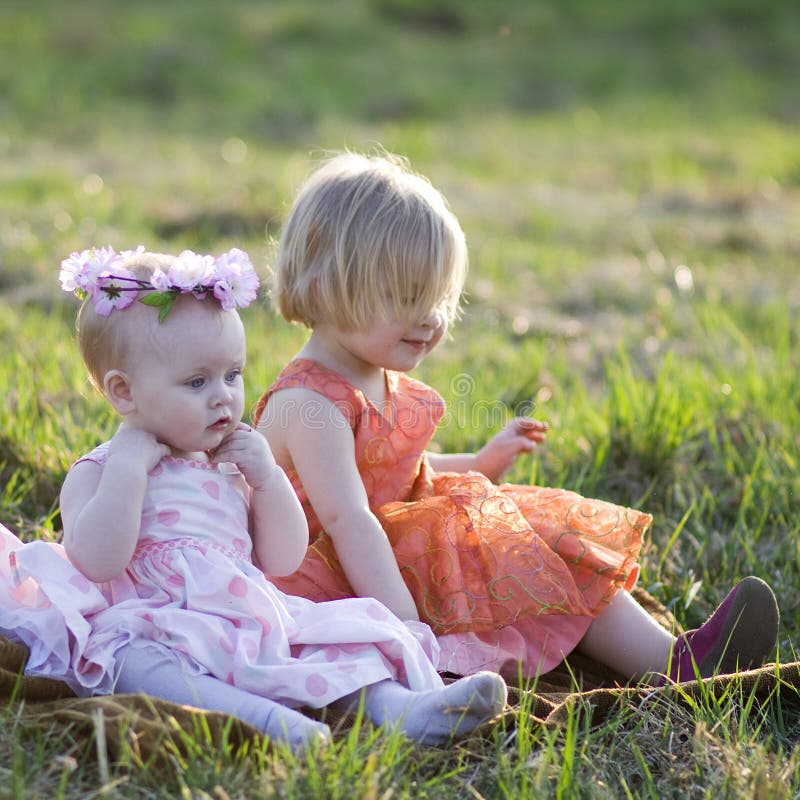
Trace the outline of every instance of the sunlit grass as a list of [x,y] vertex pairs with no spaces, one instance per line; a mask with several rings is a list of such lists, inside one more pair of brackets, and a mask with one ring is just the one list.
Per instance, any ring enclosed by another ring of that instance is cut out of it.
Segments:
[[[450,411],[436,441],[445,451],[476,448],[513,413],[533,413],[551,424],[548,445],[517,464],[509,479],[556,485],[645,508],[656,518],[642,558],[642,584],[688,627],[699,624],[738,578],[754,572],[774,585],[782,613],[779,655],[792,662],[800,626],[800,359],[798,355],[800,167],[797,82],[800,15],[791,3],[728,2],[504,3],[398,0],[155,3],[75,2],[67,15],[58,4],[3,3],[0,18],[0,520],[26,538],[59,536],[58,488],[72,460],[114,432],[117,421],[87,382],[73,339],[75,303],[57,289],[59,259],[91,244],[219,251],[235,245],[250,251],[263,277],[290,196],[325,149],[384,147],[404,154],[446,194],[468,237],[471,264],[463,317],[417,374],[440,390]],[[529,696],[523,695],[515,721],[485,739],[429,750],[360,722],[339,734],[332,750],[300,758],[256,745],[246,753],[216,752],[203,731],[187,731],[183,754],[170,753],[166,773],[138,764],[133,751],[104,766],[94,744],[63,730],[33,732],[19,723],[16,705],[2,711],[0,797],[263,798],[792,797],[800,793],[796,688],[783,686],[759,708],[751,695],[702,693],[629,705],[595,726],[579,703],[563,724],[549,728],[529,716]],[[304,331],[278,321],[265,303],[246,310],[248,409],[304,340]]]

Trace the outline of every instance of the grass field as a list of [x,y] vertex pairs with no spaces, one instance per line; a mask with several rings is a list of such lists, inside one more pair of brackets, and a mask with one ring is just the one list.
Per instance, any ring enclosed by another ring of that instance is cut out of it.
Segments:
[[[489,2],[474,0],[338,0],[334,2],[73,2],[0,2],[0,437],[0,521],[27,538],[58,536],[57,490],[72,459],[111,433],[117,422],[89,387],[72,337],[75,303],[57,289],[60,258],[96,243],[166,250],[245,248],[266,276],[270,249],[293,191],[324,151],[381,147],[404,154],[446,194],[469,239],[471,262],[463,318],[418,374],[443,392],[451,411],[437,441],[446,450],[475,448],[515,410],[529,409],[552,425],[548,447],[516,467],[511,479],[559,485],[650,510],[657,518],[642,560],[642,584],[688,627],[700,623],[737,578],[755,573],[773,584],[783,616],[777,658],[794,661],[800,626],[800,134],[800,9],[784,0]],[[800,723],[796,696],[747,715],[747,697],[641,713],[633,708],[598,729],[572,724],[558,733],[525,726],[469,749],[424,750],[386,732],[356,731],[325,754],[299,761],[283,753],[219,754],[196,739],[195,754],[164,777],[129,762],[104,769],[63,731],[34,737],[18,728],[13,709],[0,712],[0,798],[156,797],[503,798],[538,797],[796,797],[800,795]],[[277,320],[266,301],[244,312],[249,337],[248,398],[252,403],[302,342],[304,333]]]

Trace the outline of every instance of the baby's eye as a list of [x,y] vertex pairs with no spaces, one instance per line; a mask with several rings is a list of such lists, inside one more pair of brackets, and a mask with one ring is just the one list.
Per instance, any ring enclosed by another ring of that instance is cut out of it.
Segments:
[[188,380],[187,384],[190,388],[197,389],[202,388],[205,384],[205,379],[199,376]]
[[242,374],[242,369],[236,369],[228,372],[225,377],[226,382],[230,383],[234,383]]

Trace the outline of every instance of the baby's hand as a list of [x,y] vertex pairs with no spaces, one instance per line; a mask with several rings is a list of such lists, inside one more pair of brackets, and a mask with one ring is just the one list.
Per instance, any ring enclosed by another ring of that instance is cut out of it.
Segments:
[[537,445],[545,440],[548,428],[548,424],[528,417],[517,417],[510,422],[485,445],[475,456],[475,468],[493,481],[497,481],[514,463],[520,454],[531,452]]
[[144,430],[122,423],[109,443],[108,461],[124,459],[131,463],[140,465],[145,473],[150,472],[163,458],[171,453],[168,446],[158,441],[153,434]]
[[246,424],[240,422],[237,427],[209,456],[213,462],[229,462],[235,464],[243,475],[249,486],[255,490],[265,489],[273,473],[279,469],[276,463],[265,437]]

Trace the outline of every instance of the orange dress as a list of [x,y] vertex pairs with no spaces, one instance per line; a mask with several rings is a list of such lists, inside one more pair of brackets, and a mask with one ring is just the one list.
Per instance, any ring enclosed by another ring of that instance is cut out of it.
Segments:
[[[637,560],[644,534],[652,522],[651,515],[604,501],[588,499],[568,490],[494,483],[480,473],[435,472],[424,453],[446,408],[436,390],[404,374],[387,371],[387,404],[381,411],[340,375],[311,360],[299,359],[289,363],[259,402],[255,415],[257,423],[271,395],[286,388],[305,388],[321,394],[335,404],[353,430],[357,466],[374,513],[386,531],[404,579],[414,599],[421,618],[431,626],[442,648],[438,669],[463,675],[488,668],[516,678],[520,669],[527,678],[551,670],[570,652],[619,589],[631,590],[639,575]],[[282,591],[320,601],[351,597],[355,594],[294,470],[288,473],[308,519],[312,544],[300,569],[288,577],[270,578]]]

